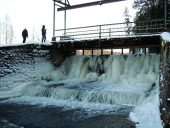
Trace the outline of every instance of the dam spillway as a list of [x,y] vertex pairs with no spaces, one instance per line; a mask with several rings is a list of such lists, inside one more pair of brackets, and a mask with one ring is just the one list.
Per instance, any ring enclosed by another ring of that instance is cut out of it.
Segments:
[[[159,87],[158,81],[159,77],[159,66],[160,58],[159,54],[133,55],[117,55],[95,56],[72,56],[68,57],[57,67],[53,65],[49,50],[51,46],[45,46],[33,45],[34,47],[23,46],[20,50],[12,49],[1,52],[4,56],[3,70],[0,81],[1,81],[1,98],[10,98],[1,102],[5,103],[34,104],[45,106],[51,106],[63,107],[67,110],[78,109],[84,109],[88,113],[90,117],[96,115],[103,115],[119,113],[130,113],[130,115],[133,120],[138,117],[140,119],[135,121],[145,120],[139,116],[138,113],[144,113],[144,117],[150,119],[149,124],[160,119],[158,118],[148,117],[144,110],[144,105],[153,105],[154,108],[158,109],[158,106],[153,104],[158,104],[157,97],[159,93],[158,89]],[[158,114],[159,111],[151,110],[148,108],[151,112]]]

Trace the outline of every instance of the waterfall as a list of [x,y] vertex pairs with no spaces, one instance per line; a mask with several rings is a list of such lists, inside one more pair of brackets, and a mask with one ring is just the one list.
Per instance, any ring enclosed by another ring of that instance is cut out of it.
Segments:
[[147,97],[150,90],[155,87],[156,80],[158,79],[159,67],[159,55],[153,54],[151,55],[121,55],[99,56],[73,56],[66,59],[61,65],[51,72],[47,72],[46,74],[42,74],[41,81],[34,81],[22,89],[21,94],[22,96],[43,97],[47,97],[52,98],[58,100],[73,101],[91,103],[115,105],[124,105],[135,106],[141,104],[143,100]]

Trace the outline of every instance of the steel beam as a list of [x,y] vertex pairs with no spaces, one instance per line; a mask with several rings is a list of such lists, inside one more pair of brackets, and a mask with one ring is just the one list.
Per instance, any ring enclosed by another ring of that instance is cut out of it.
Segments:
[[56,7],[55,2],[54,0],[53,11],[53,38],[55,35],[55,14],[56,10],[55,5]]
[[[62,2],[62,0],[53,0],[54,2],[57,2],[59,4],[63,5],[64,8],[65,6],[67,7],[67,6],[70,6],[69,1],[67,0],[67,3],[66,2]],[[67,4],[68,3],[68,4]]]
[[165,28],[167,27],[167,0],[164,0],[164,16]]
[[57,11],[61,11],[73,9],[85,7],[99,5],[110,3],[115,2],[126,1],[124,0],[99,0],[101,1],[97,1],[88,3],[79,4],[75,5],[71,5],[64,7],[58,8]]

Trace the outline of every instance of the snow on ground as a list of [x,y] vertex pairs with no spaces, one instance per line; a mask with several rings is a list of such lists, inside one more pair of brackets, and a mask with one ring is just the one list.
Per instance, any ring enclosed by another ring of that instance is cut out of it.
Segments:
[[147,98],[141,105],[136,106],[134,110],[130,113],[130,119],[133,121],[139,123],[135,126],[138,128],[161,128],[163,127],[161,123],[159,107],[159,91],[158,89],[151,93],[153,94]]
[[50,42],[42,42],[44,43],[38,42],[25,42],[27,43],[23,43],[13,44],[0,44],[0,47],[5,47],[18,46],[22,46],[31,44],[40,45],[44,45],[49,46],[53,44]]

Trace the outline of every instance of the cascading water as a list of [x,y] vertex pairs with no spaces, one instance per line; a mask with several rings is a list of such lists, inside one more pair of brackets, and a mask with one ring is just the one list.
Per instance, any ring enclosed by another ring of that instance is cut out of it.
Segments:
[[[116,106],[122,107],[123,106],[130,106],[134,107],[139,106],[151,95],[153,94],[153,90],[156,90],[158,87],[157,82],[159,74],[159,55],[153,54],[149,55],[121,55],[99,56],[73,56],[68,58],[58,67],[53,70],[54,71],[47,72],[38,77],[34,80],[21,86],[16,87],[19,91],[17,96],[21,96],[21,97],[16,100],[21,101],[30,101],[28,97],[34,98],[38,97],[40,101],[35,101],[40,103],[48,104],[47,102],[45,103],[44,99],[40,100],[42,98],[46,98],[50,99],[58,105],[61,106],[68,106],[81,108],[94,108],[94,105],[98,109],[102,109],[104,108],[109,111],[115,111],[119,107],[114,107]],[[12,101],[17,99],[15,98],[10,100]]]
[[159,55],[146,55],[142,56],[138,55],[130,55],[128,56],[93,56],[95,57],[87,56],[74,56],[66,59],[62,65],[52,72],[46,74],[42,76],[42,80],[49,81],[45,85],[41,84],[42,82],[37,81],[30,84],[23,89],[21,95],[26,95],[46,97],[51,97],[55,99],[65,100],[69,100],[84,101],[91,103],[112,104],[126,105],[130,105],[134,106],[139,104],[146,98],[148,93],[155,84],[158,78],[159,66]]

